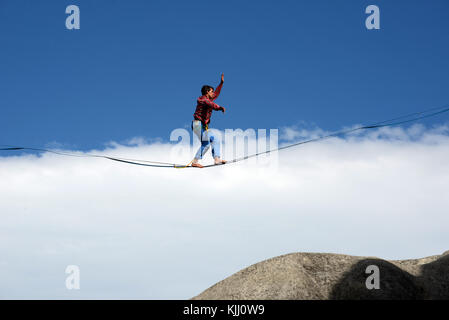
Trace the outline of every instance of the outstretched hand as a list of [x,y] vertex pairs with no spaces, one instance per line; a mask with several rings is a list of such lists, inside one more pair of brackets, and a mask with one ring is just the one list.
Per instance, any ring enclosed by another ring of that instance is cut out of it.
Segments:
[[226,111],[225,107],[222,107],[222,112],[225,113],[225,109]]
[[224,75],[222,72],[221,77],[221,81],[223,84],[224,80]]

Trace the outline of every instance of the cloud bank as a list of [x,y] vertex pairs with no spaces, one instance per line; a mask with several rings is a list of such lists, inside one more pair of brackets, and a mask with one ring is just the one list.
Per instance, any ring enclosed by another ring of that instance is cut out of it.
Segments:
[[[182,299],[189,298],[244,267],[268,258],[292,252],[328,252],[396,259],[416,258],[441,253],[449,248],[449,125],[431,128],[415,125],[409,128],[386,128],[325,140],[278,152],[275,166],[268,157],[207,169],[160,169],[129,165],[103,159],[67,157],[46,153],[40,155],[20,154],[16,156],[0,157],[0,299]],[[173,144],[157,141],[148,144],[144,139],[132,138],[129,145],[112,143],[104,150],[93,150],[91,153],[163,161],[172,157]],[[280,129],[281,144],[326,134],[322,129],[304,130],[292,126]],[[69,264],[80,267],[80,290],[67,290],[65,269]],[[178,162],[187,163],[194,150],[187,150]],[[210,152],[206,157],[211,162]]]

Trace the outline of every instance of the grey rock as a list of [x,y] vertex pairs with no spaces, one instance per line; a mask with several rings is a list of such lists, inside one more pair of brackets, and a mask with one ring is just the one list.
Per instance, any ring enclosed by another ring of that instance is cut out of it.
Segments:
[[[395,260],[389,261],[374,257],[361,257],[338,254],[324,253],[293,253],[280,256],[257,263],[246,268],[217,283],[193,298],[193,300],[232,300],[236,299],[247,300],[261,299],[274,300],[281,300],[364,299],[449,299],[449,250],[442,255],[410,260]],[[379,289],[368,289],[366,285],[367,278],[372,274],[365,272],[370,264],[379,267]]]

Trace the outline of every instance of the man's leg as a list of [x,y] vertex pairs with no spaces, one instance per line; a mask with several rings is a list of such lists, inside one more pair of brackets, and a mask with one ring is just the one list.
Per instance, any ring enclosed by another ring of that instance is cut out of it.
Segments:
[[193,131],[200,141],[201,145],[198,150],[196,154],[192,163],[192,166],[201,168],[204,167],[200,164],[198,162],[207,151],[209,147],[210,143],[208,138],[205,133],[204,129],[201,123],[201,122],[194,121],[192,125],[192,127]]
[[226,163],[226,161],[220,159],[221,153],[221,141],[219,141],[215,135],[209,130],[208,132],[209,140],[211,144],[212,148],[212,155],[214,159],[215,164],[222,164]]

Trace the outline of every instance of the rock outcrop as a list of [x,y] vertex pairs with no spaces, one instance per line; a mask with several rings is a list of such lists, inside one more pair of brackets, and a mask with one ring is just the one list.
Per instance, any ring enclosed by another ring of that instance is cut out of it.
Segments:
[[[316,299],[449,299],[449,250],[443,254],[420,259],[388,261],[374,257],[361,257],[338,254],[316,253],[293,253],[272,258],[253,265],[238,272],[214,285],[192,299],[196,300],[207,299],[211,300],[230,299],[271,299],[305,300]],[[366,284],[367,280],[372,283],[374,274],[372,270],[367,273],[368,266],[377,266],[380,289],[368,289]]]

